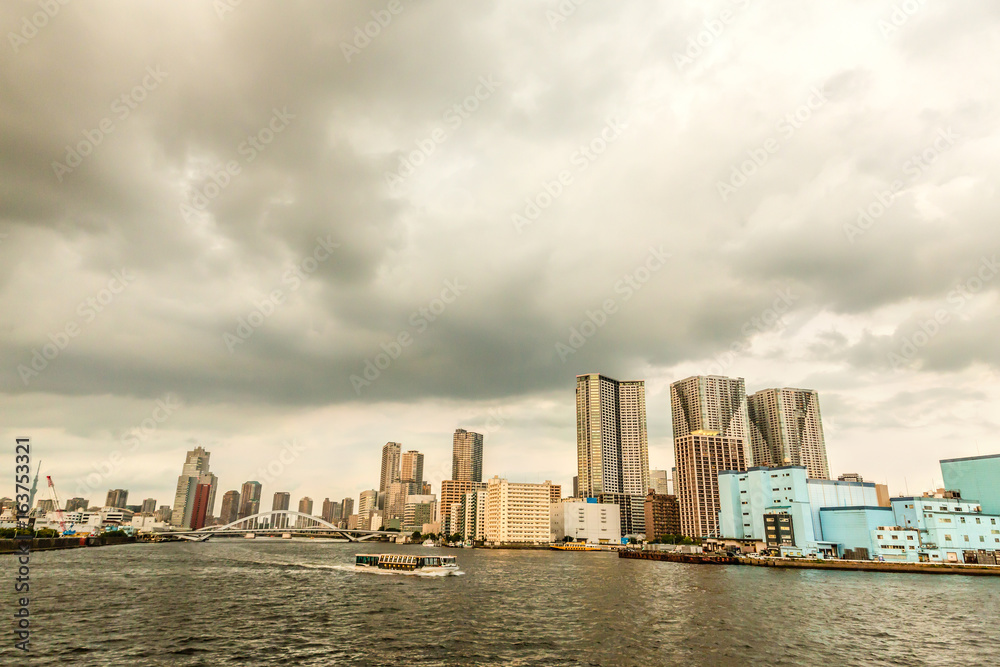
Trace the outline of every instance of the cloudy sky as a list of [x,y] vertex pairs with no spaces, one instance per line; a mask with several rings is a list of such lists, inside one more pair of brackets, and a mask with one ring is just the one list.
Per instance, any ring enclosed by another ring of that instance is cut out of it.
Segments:
[[1000,8],[991,3],[829,1],[760,3],[747,0],[619,3],[542,0],[497,2],[129,2],[9,3],[0,6],[0,265],[2,436],[32,436],[34,456],[65,497],[82,494],[98,505],[113,486],[170,505],[185,451],[200,443],[210,450],[222,491],[259,478],[265,490],[339,499],[378,484],[379,447],[389,439],[424,452],[431,482],[450,476],[451,433],[457,427],[486,432],[485,473],[569,485],[575,471],[574,375],[587,372],[647,381],[650,463],[656,469],[673,465],[668,383],[698,373],[746,377],[747,390],[789,385],[819,390],[832,474],[853,471],[911,494],[940,483],[939,458],[998,452],[1000,232],[998,205]]

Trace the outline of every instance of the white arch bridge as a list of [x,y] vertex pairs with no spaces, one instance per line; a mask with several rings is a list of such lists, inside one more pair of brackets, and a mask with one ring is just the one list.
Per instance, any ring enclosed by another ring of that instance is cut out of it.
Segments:
[[205,527],[194,531],[172,531],[167,534],[187,539],[200,540],[218,534],[265,534],[284,533],[341,538],[352,542],[363,541],[378,537],[393,537],[401,535],[396,531],[384,531],[341,528],[318,517],[291,510],[270,510],[245,517],[225,525]]

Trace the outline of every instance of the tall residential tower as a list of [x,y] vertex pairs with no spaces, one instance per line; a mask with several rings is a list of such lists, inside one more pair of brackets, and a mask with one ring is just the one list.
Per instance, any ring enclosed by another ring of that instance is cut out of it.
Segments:
[[759,391],[748,398],[748,409],[752,465],[773,467],[793,465],[806,467],[808,479],[830,479],[818,394],[815,390],[787,388],[773,388]]
[[649,479],[644,380],[618,381],[599,374],[577,375],[576,396],[578,472],[577,490],[580,496],[593,497],[603,493],[621,493],[644,497],[648,489]]
[[456,429],[453,438],[453,466],[451,479],[455,481],[463,481],[482,482],[483,447],[483,434],[467,431],[463,429]]
[[718,537],[719,494],[718,473],[725,470],[744,471],[751,462],[748,434],[748,416],[744,379],[717,376],[694,376],[670,384],[675,459],[674,488],[679,503],[682,535],[693,537]]

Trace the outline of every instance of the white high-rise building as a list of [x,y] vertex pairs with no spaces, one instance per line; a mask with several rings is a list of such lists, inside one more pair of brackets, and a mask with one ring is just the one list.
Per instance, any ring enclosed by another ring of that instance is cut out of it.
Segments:
[[376,512],[379,493],[373,489],[361,492],[359,497],[358,510],[357,514],[358,518],[358,528],[369,529],[371,516]]
[[207,505],[206,516],[214,516],[214,503],[217,485],[217,477],[209,471],[210,453],[200,446],[187,452],[181,475],[179,476],[176,489],[174,507],[171,518],[171,525],[176,527],[187,528],[191,527],[192,512],[194,508],[195,496],[198,485],[205,484],[211,485]]
[[808,478],[830,479],[818,394],[815,390],[788,388],[772,388],[759,391],[748,398],[748,412],[750,427],[750,442],[753,466],[806,466]]
[[577,492],[580,496],[591,497],[604,493],[621,493],[644,496],[648,489],[649,477],[644,381],[619,381],[597,374],[577,375],[576,396],[578,469]]

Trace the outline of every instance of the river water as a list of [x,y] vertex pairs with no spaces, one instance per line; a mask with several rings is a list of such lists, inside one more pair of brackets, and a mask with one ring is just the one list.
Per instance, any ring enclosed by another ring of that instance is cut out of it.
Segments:
[[[380,544],[347,544],[316,540],[215,539],[205,543],[139,544],[32,554],[31,567],[31,664],[38,665],[633,665],[867,665],[987,665],[1000,661],[1000,578],[790,570],[736,566],[705,566],[619,559],[614,554],[491,550],[447,550]],[[356,552],[444,553],[458,556],[462,575],[443,577],[356,573],[350,567]],[[22,664],[10,633],[0,649],[0,664]],[[13,558],[3,555],[4,573],[13,589]],[[10,592],[6,609],[15,609]]]

